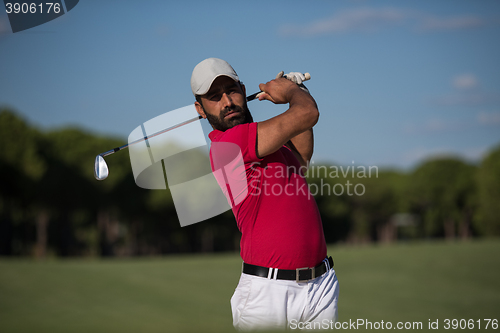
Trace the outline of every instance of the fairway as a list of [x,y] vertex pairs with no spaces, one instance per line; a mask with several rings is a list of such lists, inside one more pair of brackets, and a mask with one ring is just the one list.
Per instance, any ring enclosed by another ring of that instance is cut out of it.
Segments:
[[[220,254],[216,255],[183,255],[158,258],[146,258],[98,260],[79,259],[63,260],[57,259],[38,262],[26,259],[0,258],[0,332],[51,332],[233,332],[229,300],[238,281],[241,262],[238,254]],[[384,246],[369,245],[362,247],[337,246],[328,248],[334,258],[336,271],[340,282],[339,322],[362,319],[374,322],[421,322],[426,332],[429,320],[439,320],[440,331],[451,331],[443,329],[445,319],[474,319],[476,326],[479,319],[500,319],[500,240],[485,241],[413,243]]]

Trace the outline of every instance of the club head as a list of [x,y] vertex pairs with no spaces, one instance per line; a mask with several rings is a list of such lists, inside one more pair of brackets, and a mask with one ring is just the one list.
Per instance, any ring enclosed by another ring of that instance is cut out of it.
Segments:
[[103,180],[107,178],[109,174],[109,170],[105,160],[104,159],[101,155],[97,155],[95,161],[95,165],[94,174],[96,179],[99,180]]

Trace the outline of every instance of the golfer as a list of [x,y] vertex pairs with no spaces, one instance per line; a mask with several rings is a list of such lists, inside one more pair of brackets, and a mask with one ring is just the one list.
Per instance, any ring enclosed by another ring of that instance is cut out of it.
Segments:
[[[318,122],[319,114],[316,102],[303,85],[304,75],[299,73],[278,74],[277,78],[259,86],[263,93],[258,100],[268,100],[275,104],[289,104],[288,110],[277,116],[261,122],[254,122],[247,105],[245,87],[234,70],[226,61],[211,57],[201,62],[194,68],[191,79],[191,87],[196,99],[195,106],[198,113],[209,121],[214,130],[208,135],[212,143],[210,157],[214,174],[231,204],[238,227],[242,234],[241,242],[242,272],[238,285],[231,299],[233,325],[239,330],[266,329],[288,329],[291,324],[303,326],[333,321],[337,319],[338,283],[331,257],[328,257],[321,219],[316,203],[309,191],[304,174],[313,153],[313,126]],[[222,152],[228,150],[220,147],[236,147],[229,160]],[[235,180],[244,181],[245,187],[233,186]],[[229,173],[222,175],[214,171],[222,167]]]

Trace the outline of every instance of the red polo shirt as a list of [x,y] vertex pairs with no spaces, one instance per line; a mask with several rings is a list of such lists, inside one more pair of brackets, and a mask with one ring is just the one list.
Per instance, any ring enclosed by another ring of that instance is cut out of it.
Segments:
[[[210,155],[212,169],[219,184],[228,198],[241,233],[241,256],[244,262],[256,265],[281,269],[292,269],[315,266],[326,257],[326,246],[321,219],[314,197],[310,193],[299,162],[291,150],[284,145],[278,151],[259,159],[256,154],[257,123],[249,123],[236,126],[224,132],[215,130],[209,134],[212,144]],[[218,147],[229,147],[217,143],[230,143],[237,148],[238,156],[230,162]],[[237,178],[246,185],[244,190],[235,190],[238,186],[229,186]],[[222,164],[227,166],[224,176],[215,172]]]

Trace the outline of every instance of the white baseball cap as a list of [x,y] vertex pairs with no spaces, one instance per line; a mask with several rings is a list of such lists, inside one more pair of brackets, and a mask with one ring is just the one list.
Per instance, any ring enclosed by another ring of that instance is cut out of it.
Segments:
[[208,58],[199,63],[194,69],[192,73],[191,80],[191,85],[192,91],[194,95],[203,95],[207,93],[215,79],[221,76],[227,76],[234,80],[234,81],[239,82],[239,78],[237,74],[233,68],[225,61],[221,59],[215,58]]

